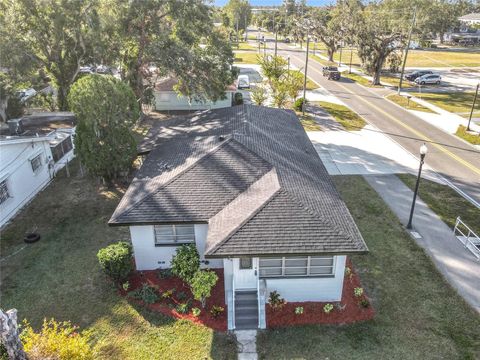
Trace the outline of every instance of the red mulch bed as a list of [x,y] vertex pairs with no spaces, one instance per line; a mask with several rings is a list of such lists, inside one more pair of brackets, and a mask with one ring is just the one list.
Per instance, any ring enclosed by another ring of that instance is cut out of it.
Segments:
[[[180,319],[187,319],[195,323],[204,325],[218,331],[227,331],[227,308],[225,304],[223,269],[214,269],[219,278],[216,285],[212,290],[211,296],[207,300],[205,309],[202,308],[200,302],[194,300],[189,287],[183,283],[183,281],[176,277],[172,277],[163,279],[159,279],[159,272],[155,270],[149,271],[138,271],[133,273],[129,279],[130,287],[128,291],[120,290],[121,295],[128,296],[130,301],[138,303],[153,311],[159,312],[168,316]],[[155,304],[144,304],[143,301],[135,299],[128,295],[129,292],[141,287],[143,283],[158,287],[159,299]],[[191,298],[191,306],[189,312],[185,314],[179,313],[175,310],[177,304],[188,302]],[[225,311],[215,318],[209,313],[213,305],[224,307]],[[164,291],[175,289],[172,299],[164,299],[160,296]],[[201,314],[197,317],[193,316],[191,310],[194,307],[201,309]],[[186,294],[187,299],[179,300],[177,295],[182,292]]]
[[[317,324],[346,324],[373,319],[375,312],[371,304],[367,309],[359,304],[361,299],[368,299],[365,294],[361,297],[354,297],[354,288],[361,287],[360,279],[357,273],[353,269],[351,261],[347,258],[347,265],[352,271],[351,276],[345,276],[343,287],[342,299],[340,304],[345,307],[341,310],[336,307],[333,302],[334,308],[328,315],[324,312],[323,308],[326,302],[293,302],[285,304],[282,308],[274,310],[267,302],[266,309],[267,327],[272,328],[289,326],[294,325]],[[300,306],[304,308],[303,314],[295,315],[295,308]]]

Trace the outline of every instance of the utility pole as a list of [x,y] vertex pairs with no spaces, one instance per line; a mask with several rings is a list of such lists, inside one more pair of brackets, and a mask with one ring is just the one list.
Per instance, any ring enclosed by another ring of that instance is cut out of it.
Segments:
[[309,38],[308,27],[307,29],[307,46],[306,55],[305,66],[304,75],[303,94],[302,111],[302,115],[305,115],[306,99],[306,94],[307,74],[308,65],[309,49]]
[[247,18],[247,14],[245,14],[245,42],[247,42],[248,38],[248,29]]
[[278,34],[278,30],[276,27],[275,34],[275,43],[274,56],[277,57],[277,40]]
[[398,89],[398,94],[400,94],[402,86],[403,79],[405,67],[406,63],[412,35],[415,24],[416,18],[416,8],[415,6],[413,13],[413,15],[411,27],[409,31],[407,46],[405,52],[402,67],[401,74]]
[[480,83],[478,83],[476,87],[476,91],[474,97],[474,98],[471,109],[469,117],[469,119],[467,127],[467,131],[470,131],[470,125],[474,109],[476,101],[478,94]]
[[353,49],[353,45],[351,48],[350,59],[349,70],[349,74],[351,73],[352,65]]

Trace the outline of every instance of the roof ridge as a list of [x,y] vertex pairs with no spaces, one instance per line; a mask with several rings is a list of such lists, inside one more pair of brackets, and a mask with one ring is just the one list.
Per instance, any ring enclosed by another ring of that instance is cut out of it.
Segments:
[[212,149],[208,151],[193,163],[180,172],[176,175],[160,186],[154,191],[146,195],[134,203],[129,208],[113,218],[113,216],[109,221],[109,223],[117,219],[121,216],[126,215],[147,199],[157,193],[164,188],[169,185],[199,164],[198,163],[203,160],[207,157],[210,156],[218,151],[223,147],[230,142],[235,140],[231,137],[229,137],[223,141],[219,145]]
[[234,229],[221,241],[206,253],[206,255],[210,254],[214,252],[225,243],[237,232],[241,229],[242,229],[244,225],[259,213],[266,206],[284,190],[281,187],[271,195],[267,201],[266,201],[253,212],[250,217],[248,217],[241,222],[239,226]]

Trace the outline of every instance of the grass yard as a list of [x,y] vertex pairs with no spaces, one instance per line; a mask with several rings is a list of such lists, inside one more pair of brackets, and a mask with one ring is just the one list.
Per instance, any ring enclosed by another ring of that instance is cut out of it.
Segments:
[[475,53],[471,52],[450,51],[440,50],[410,50],[407,59],[406,67],[476,67],[480,66],[480,52]]
[[[412,93],[412,95],[416,96],[424,100],[428,101],[437,106],[443,109],[457,114],[463,117],[468,118],[470,113],[474,97],[474,92],[451,92],[447,93]],[[474,116],[480,116],[480,101],[477,101],[474,110]]]
[[301,112],[297,112],[297,115],[305,131],[321,131],[323,130],[320,125],[316,122],[312,116],[307,114],[303,116]]
[[392,94],[385,97],[387,98],[387,99],[401,106],[406,109],[411,110],[421,111],[425,112],[434,113],[433,111],[411,100],[410,101],[404,96],[403,96],[396,94]]
[[256,47],[246,42],[240,42],[237,47],[237,43],[232,43],[232,49],[235,50],[258,50],[258,47]]
[[98,250],[112,242],[129,239],[128,228],[107,226],[107,222],[123,193],[125,185],[109,190],[100,187],[96,180],[78,177],[78,164],[74,161],[70,165],[72,177],[67,179],[64,172],[60,173],[50,186],[36,197],[30,205],[2,232],[1,253],[3,258],[24,247],[23,237],[26,232],[37,231],[43,236],[39,242],[29,245],[23,250],[1,263],[1,280],[2,308],[8,309],[14,307],[18,309],[19,319],[27,318],[36,329],[40,326],[43,318],[54,318],[60,320],[70,320],[82,329],[88,329],[93,335],[96,359],[204,359],[208,358],[219,359],[235,358],[235,345],[229,336],[186,321],[178,321],[131,304],[121,297],[101,272],[96,256]]
[[258,64],[258,60],[257,58],[258,54],[255,52],[234,52],[235,57],[234,62],[235,63],[254,64]]
[[365,120],[356,113],[349,109],[348,107],[341,105],[328,102],[313,102],[322,107],[326,111],[338,122],[348,131],[352,131],[361,130],[366,124]]
[[383,85],[373,85],[371,81],[368,79],[358,74],[354,73],[347,74],[349,73],[347,72],[342,72],[341,76],[349,79],[356,82],[357,83],[366,87],[380,87]]
[[467,128],[460,124],[455,134],[459,137],[465,140],[474,145],[480,145],[480,135],[479,133],[471,132],[467,132]]
[[[307,77],[306,89],[309,90],[313,90],[319,88],[319,86],[309,77]],[[298,71],[299,70],[290,70],[290,74],[291,73]],[[302,77],[304,76],[302,72]],[[303,90],[303,87],[302,88]]]
[[333,178],[363,235],[370,250],[369,254],[352,256],[353,264],[360,274],[363,285],[373,301],[377,314],[373,321],[350,325],[340,326],[313,325],[279,329],[260,333],[257,339],[257,347],[261,358],[268,359],[383,359],[478,359],[480,355],[480,317],[445,282],[430,260],[404,230],[400,222],[378,195],[361,176],[337,176]]
[[[422,178],[420,185],[419,192],[420,198],[453,230],[457,216],[461,216],[462,220],[469,224],[477,234],[480,234],[480,210],[473,205],[448,186],[440,184]],[[409,174],[398,174],[399,178],[410,188],[414,190],[416,180],[416,176]]]

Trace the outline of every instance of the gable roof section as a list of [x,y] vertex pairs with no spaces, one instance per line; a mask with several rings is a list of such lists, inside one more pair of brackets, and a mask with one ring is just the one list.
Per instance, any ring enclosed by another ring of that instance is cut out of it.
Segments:
[[[153,149],[125,195],[111,220],[111,224],[139,224],[163,222],[188,221],[209,222],[206,255],[212,257],[221,257],[245,255],[256,255],[332,253],[361,253],[369,251],[354,221],[336,189],[329,175],[294,112],[285,110],[249,105],[206,111],[165,123],[160,123],[151,132],[152,136],[149,145]],[[222,145],[217,139],[221,136],[230,139]],[[233,149],[216,150],[225,145]],[[164,171],[164,163],[173,165]],[[136,194],[143,194],[144,200]]]
[[209,248],[209,241],[207,237],[207,248],[206,255],[213,257],[224,257],[234,255],[239,256],[268,255],[308,254],[348,252],[357,252],[360,244],[337,228],[314,213],[291,196],[284,190],[280,190],[257,212],[247,220],[218,246],[212,249]]
[[[211,150],[182,172],[171,178],[135,203],[124,208],[122,212],[115,214],[109,223],[140,222],[150,223],[175,222],[206,222],[244,191],[259,178],[272,169],[272,165],[262,159],[233,139],[222,140],[220,145]],[[156,156],[162,156],[160,151]],[[169,165],[164,163],[164,167]]]

